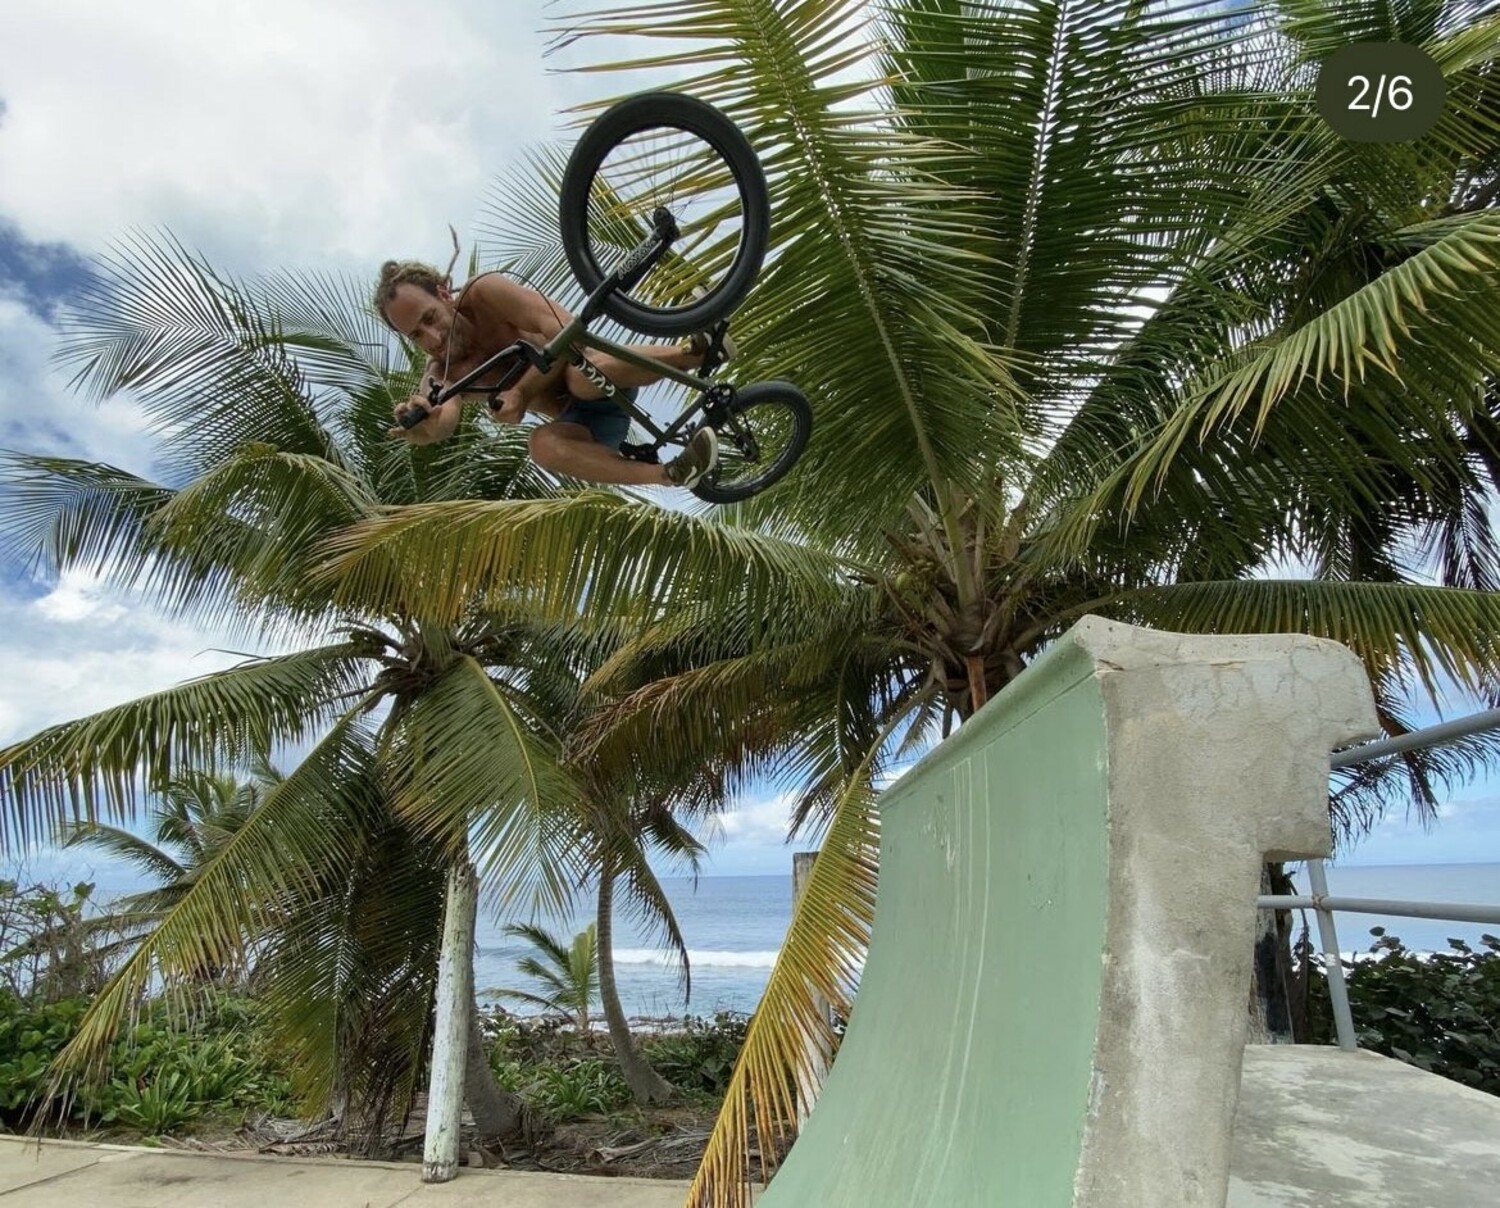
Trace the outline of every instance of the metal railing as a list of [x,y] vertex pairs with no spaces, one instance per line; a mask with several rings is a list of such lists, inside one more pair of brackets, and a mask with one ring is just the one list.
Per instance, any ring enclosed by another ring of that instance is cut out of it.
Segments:
[[[1468,903],[1443,903],[1330,896],[1323,859],[1312,859],[1307,862],[1311,893],[1306,895],[1260,895],[1256,904],[1263,909],[1312,909],[1316,914],[1339,1047],[1349,1050],[1358,1048],[1334,919],[1335,911],[1403,917],[1500,924],[1500,906]],[[1438,745],[1466,736],[1500,728],[1500,709],[1493,709],[1396,737],[1341,750],[1332,756],[1331,766],[1337,769],[1412,750]]]

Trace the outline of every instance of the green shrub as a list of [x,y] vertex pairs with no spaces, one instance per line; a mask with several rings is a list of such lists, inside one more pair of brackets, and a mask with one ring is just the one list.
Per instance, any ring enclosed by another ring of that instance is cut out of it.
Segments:
[[[1450,939],[1451,950],[1420,957],[1408,951],[1397,937],[1387,937],[1382,928],[1373,928],[1377,939],[1369,951],[1379,958],[1343,963],[1358,1045],[1481,1090],[1500,1096],[1500,938],[1485,935],[1480,953],[1458,939]],[[1325,977],[1312,978],[1308,1008],[1309,1038],[1313,1043],[1334,1043],[1335,1034]],[[1311,957],[1321,970],[1321,958]]]
[[70,999],[30,1006],[9,992],[0,991],[0,1121],[10,1124],[19,1122],[28,1103],[44,1083],[50,1062],[74,1034],[87,1006],[84,1000]]
[[198,1115],[202,1104],[194,1100],[190,1080],[182,1072],[173,1070],[141,1086],[112,1079],[111,1088],[115,1092],[114,1105],[101,1116],[101,1123],[118,1122],[153,1136],[171,1133],[180,1129]]
[[721,1011],[711,1022],[692,1017],[684,1018],[682,1032],[666,1033],[649,1038],[641,1046],[643,1054],[661,1076],[680,1088],[723,1094],[727,1088],[730,1077],[748,1028],[749,1017]]
[[[286,1064],[271,1046],[251,1001],[214,995],[190,1018],[172,1018],[160,1002],[147,1007],[140,1021],[117,1038],[107,1060],[103,1078],[79,1083],[69,1104],[70,1117],[81,1122],[117,1125],[156,1134],[182,1127],[207,1109],[252,1108],[280,1115],[295,1115],[296,1107]],[[89,1004],[81,998],[31,1006],[11,994],[0,992],[0,1124],[15,1128],[28,1126],[36,1106],[33,1100],[49,1078],[51,1062],[73,1036]]]
[[597,1058],[589,1058],[567,1066],[536,1066],[533,1081],[523,1092],[527,1100],[549,1121],[558,1123],[591,1114],[603,1113],[625,1107],[631,1102],[630,1090],[616,1067]]
[[495,1076],[497,1085],[504,1090],[515,1092],[523,1090],[528,1083],[528,1067],[521,1062],[508,1057],[503,1047],[497,1044],[488,1054],[490,1067]]

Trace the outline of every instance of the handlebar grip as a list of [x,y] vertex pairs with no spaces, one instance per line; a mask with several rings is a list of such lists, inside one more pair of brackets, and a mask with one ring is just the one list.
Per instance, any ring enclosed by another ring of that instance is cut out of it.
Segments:
[[427,419],[430,412],[419,406],[412,406],[399,414],[397,421],[400,426],[405,429],[412,429]]

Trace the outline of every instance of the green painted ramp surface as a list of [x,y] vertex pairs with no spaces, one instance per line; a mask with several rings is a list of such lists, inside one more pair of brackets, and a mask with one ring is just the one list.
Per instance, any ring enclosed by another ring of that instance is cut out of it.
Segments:
[[1334,643],[1296,636],[1206,637],[1160,633],[1088,617],[883,797],[880,878],[872,945],[842,1049],[806,1126],[760,1204],[775,1208],[1223,1208],[1246,1025],[1261,862],[1327,853],[1329,751],[1376,728],[1372,696],[1359,659]]
[[873,942],[844,1044],[809,1122],[760,1204],[765,1208],[806,1208],[1012,1205],[1029,1208],[1069,1205],[1082,1142],[1102,976],[1107,874],[1105,733],[1093,658],[1064,643],[915,768],[882,798],[881,870]]

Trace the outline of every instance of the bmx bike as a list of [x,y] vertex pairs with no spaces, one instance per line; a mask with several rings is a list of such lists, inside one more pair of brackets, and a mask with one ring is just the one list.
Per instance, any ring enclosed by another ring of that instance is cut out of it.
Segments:
[[[560,235],[570,269],[587,296],[577,314],[543,347],[522,340],[506,347],[451,385],[432,387],[427,400],[434,406],[460,394],[487,394],[491,405],[532,366],[545,373],[564,357],[649,434],[649,441],[621,444],[623,456],[658,463],[665,446],[685,446],[705,424],[719,436],[719,465],[690,489],[712,503],[732,503],[754,495],[781,479],[801,456],[812,430],[812,413],[805,396],[791,383],[770,380],[738,387],[714,376],[724,363],[724,338],[729,316],[751,290],[765,258],[770,234],[769,196],[761,165],[743,133],[720,111],[693,96],[655,91],[627,98],[602,113],[584,132],[565,167],[560,190]],[[687,405],[671,422],[661,426],[584,357],[584,350],[596,349],[688,388]],[[704,361],[694,373],[676,369],[590,330],[601,315],[648,336],[706,334]],[[427,411],[413,406],[398,419],[407,428],[425,420]],[[475,385],[499,371],[498,384]]]

